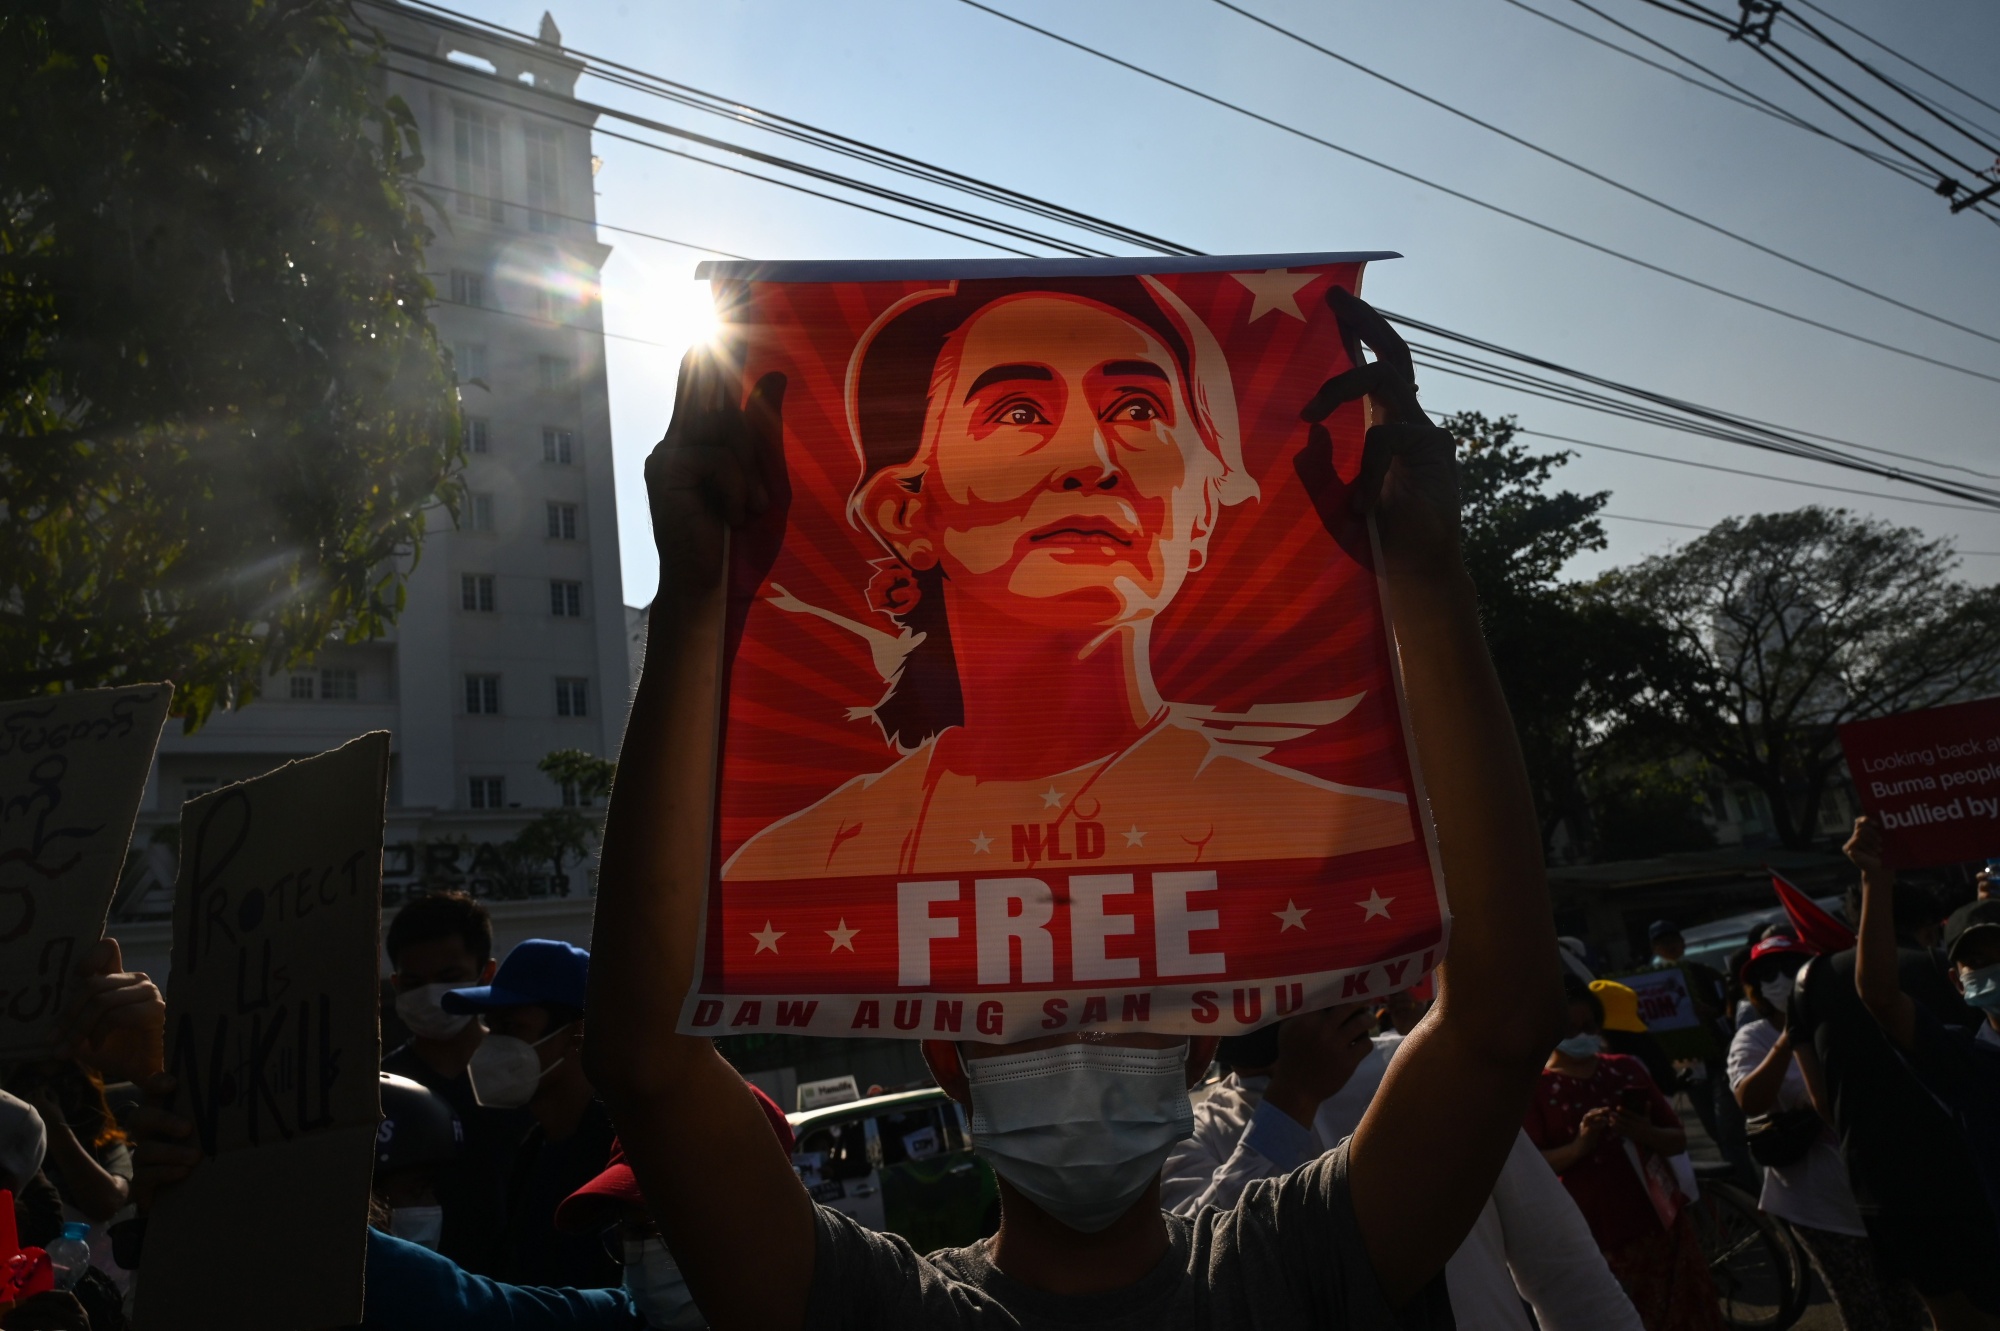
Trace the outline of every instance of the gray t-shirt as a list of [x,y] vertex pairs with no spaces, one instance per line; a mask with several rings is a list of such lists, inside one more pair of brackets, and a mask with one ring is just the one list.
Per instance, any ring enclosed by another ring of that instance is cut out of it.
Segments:
[[1065,1296],[1029,1289],[996,1269],[984,1243],[918,1256],[902,1238],[872,1231],[827,1208],[817,1208],[817,1259],[806,1324],[816,1330],[897,1331],[902,1328],[1044,1329],[1086,1327],[1099,1331],[1300,1331],[1452,1331],[1454,1325],[1441,1273],[1398,1315],[1387,1305],[1363,1245],[1348,1193],[1348,1144],[1344,1144],[1288,1175],[1251,1184],[1233,1211],[1204,1210],[1193,1218],[1164,1215],[1171,1247],[1155,1268],[1133,1286],[1097,1295]]

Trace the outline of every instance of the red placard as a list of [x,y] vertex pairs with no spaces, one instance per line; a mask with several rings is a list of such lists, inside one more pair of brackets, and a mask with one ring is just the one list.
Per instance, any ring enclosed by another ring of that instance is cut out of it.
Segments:
[[2000,697],[1846,724],[1838,733],[1863,810],[1881,823],[1888,860],[1897,867],[1912,868],[1953,863],[2000,854]]
[[1446,916],[1403,718],[1367,526],[1352,519],[1342,491],[1361,463],[1362,404],[1342,406],[1323,426],[1335,476],[1309,495],[1294,462],[1315,438],[1300,410],[1349,360],[1324,293],[1358,285],[1364,255],[1114,263],[712,266],[718,301],[744,357],[743,390],[783,375],[784,473],[769,514],[733,541],[715,841],[701,971],[681,1018],[691,1034],[759,1031],[1009,1040],[1083,1026],[1230,1033],[1292,1011],[1411,986],[1442,956]]

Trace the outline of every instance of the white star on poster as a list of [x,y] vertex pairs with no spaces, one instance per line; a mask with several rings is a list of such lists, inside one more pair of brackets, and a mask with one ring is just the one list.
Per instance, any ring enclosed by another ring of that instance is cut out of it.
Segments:
[[1144,839],[1147,833],[1138,828],[1136,824],[1123,833],[1128,848],[1137,847],[1143,847]]
[[852,941],[860,930],[848,928],[845,924],[844,917],[839,920],[836,929],[824,931],[833,941],[830,951],[845,950],[855,952]]
[[777,950],[777,943],[784,935],[783,931],[774,931],[771,923],[768,919],[762,932],[752,932],[750,936],[757,940],[757,946],[753,955],[769,950],[775,954]]
[[1253,294],[1253,304],[1245,322],[1254,322],[1266,313],[1281,312],[1304,322],[1305,317],[1296,304],[1296,294],[1319,275],[1311,273],[1295,273],[1281,269],[1250,273],[1239,273],[1231,275]]
[[1371,891],[1370,899],[1355,903],[1364,910],[1364,921],[1375,918],[1389,918],[1389,904],[1395,897],[1383,897],[1376,888]]
[[1042,793],[1041,797],[1044,802],[1045,807],[1055,807],[1059,805],[1063,797],[1061,792],[1052,785],[1048,790]]
[[1294,901],[1288,898],[1286,909],[1271,913],[1281,921],[1281,933],[1294,928],[1305,931],[1304,918],[1312,908],[1297,908]]
[[975,837],[970,839],[975,854],[989,854],[993,838],[982,832]]

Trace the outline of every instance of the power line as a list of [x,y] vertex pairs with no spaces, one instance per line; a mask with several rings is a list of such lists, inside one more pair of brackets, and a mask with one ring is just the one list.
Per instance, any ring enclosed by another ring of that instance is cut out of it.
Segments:
[[[1112,239],[1163,252],[1191,254],[1196,252],[1159,237],[905,154],[664,77],[653,72],[568,47],[571,54],[588,62],[587,72],[591,77],[802,143]],[[529,38],[501,25],[425,0],[405,0],[406,5],[430,11],[423,21],[475,35],[491,34],[521,42]]]
[[1706,532],[1711,529],[1700,525],[1640,517],[1599,511],[1591,516],[1610,520],[1632,522]]
[[1519,0],[1503,0],[1510,5],[1583,38],[1728,101],[1741,105],[1788,125],[1835,143],[1909,180],[1929,186],[1932,174],[1921,172],[1889,156],[1842,137],[1803,118],[1669,46],[1581,0],[1573,1],[1595,16],[1696,70],[1723,86],[1715,86]]
[[1978,132],[1969,128],[1955,116],[1932,103],[1839,44],[1811,23],[1794,12],[1785,17],[1820,42],[1949,128],[1971,141],[1983,150],[2000,158],[2000,150],[1980,138]]
[[[1761,422],[1585,374],[1546,360],[1385,311],[1385,315],[1438,336],[1500,356],[1577,378],[1612,391],[1631,394],[1641,399],[1639,404],[1621,401],[1615,396],[1535,378],[1507,367],[1476,362],[1460,353],[1447,353],[1431,348],[1421,349],[1427,354],[1457,358],[1453,363],[1472,366],[1486,374],[1504,378],[1497,386],[1511,387],[1534,383],[1561,395],[1555,399],[1589,409],[1707,437],[1785,453],[1917,485],[1985,503],[1992,503],[1991,492],[1980,492],[1976,486],[1970,494],[1953,483],[1893,468],[1882,468],[1807,441],[1795,433]],[[807,190],[818,197],[911,224],[937,230],[932,224],[840,197]],[[600,129],[595,131],[649,148],[700,161],[707,160],[650,142]],[[791,188],[801,188],[747,171],[751,177]],[[1004,252],[1006,247],[974,237],[962,237]],[[1902,456],[1888,451],[1849,444],[1857,448],[1887,456]],[[478,96],[490,96],[460,86],[459,90]],[[1537,392],[1533,386],[1521,391]]]
[[[1813,84],[1818,79],[1906,137],[1918,143],[1962,171],[1977,172],[1972,167],[1846,89],[1776,41],[1765,38],[1744,43],[1750,51],[1766,61],[1813,96],[1879,142],[1922,166],[1921,158],[1872,126]],[[1733,38],[1741,35],[1736,23],[1699,5],[1695,0],[1639,0],[1645,4],[1701,26],[1715,29]],[[1940,187],[1949,177],[1939,170],[1940,194],[1953,193]],[[1787,59],[1800,67],[1796,70],[1786,63]]]
[[978,0],[958,0],[962,3],[1056,42],[1271,127],[1444,194],[1611,257],[1736,302],[1882,350],[2000,385],[2000,376],[1935,358],[1767,303],[1586,238],[1422,176],[1237,104],[991,7]]
[[[561,108],[575,108],[739,156],[828,183],[833,183],[945,217],[1071,251],[1078,255],[1098,252],[1049,238],[1014,225],[985,218],[898,191],[684,129],[621,110],[554,93],[550,90],[522,85],[519,92],[538,97]],[[665,152],[804,193],[832,198],[815,190],[620,133],[551,111],[551,119]],[[469,89],[460,84],[404,69],[403,75],[503,105],[519,105],[494,93]],[[428,63],[461,69],[442,57],[390,44],[391,51]],[[957,238],[992,244],[959,231],[933,225],[933,229]],[[1023,257],[1033,257],[1027,252],[1000,245],[991,247]]]
[[1215,4],[1323,56],[1625,194],[1773,258],[1910,313],[2000,346],[2000,336],[1965,325],[1827,270],[1723,226],[1554,151],[1396,79],[1257,14],[1230,0],[1211,0]]
[[414,192],[436,190],[471,200],[530,211],[552,218],[646,239],[695,251],[743,261],[749,257],[708,246],[604,222],[595,218],[588,218],[554,211],[546,207],[534,206],[497,196],[484,195],[436,182],[423,181]]
[[1989,110],[2000,114],[2000,108],[1932,70],[1904,56],[1873,37],[1809,0],[1793,0],[1793,3],[1818,14],[1912,68]]
[[[1886,145],[1897,151],[1893,157],[1843,137],[1819,126],[1669,45],[1584,0],[1571,0],[1575,5],[1622,32],[1707,76],[1737,93],[1770,116],[1846,148],[1912,182],[1932,190],[1944,173],[1891,141]],[[1639,61],[1677,75],[1698,86],[1707,86],[1586,30],[1567,23],[1518,0],[1506,0],[1514,6]],[[1999,226],[2000,218],[1980,207],[1974,212]],[[1711,87],[1719,95],[1726,95]]]
[[[1817,461],[1853,466],[1890,479],[1907,480],[1981,502],[2000,499],[2000,491],[1927,477],[1919,479],[1900,469],[1879,467],[1793,431],[1761,421],[1596,375],[1406,316],[1383,313],[1406,326],[1475,349],[1555,373],[1636,401],[1629,404],[1567,385],[1558,385],[1509,369],[1481,366],[1496,372],[1520,376],[1607,405],[1623,413],[1673,414],[1678,427],[1680,417],[1688,418],[1700,432],[1725,431],[1724,437],[1759,448],[1790,453]],[[1837,445],[1929,466],[1938,464],[1890,450],[1834,440]],[[1462,354],[1429,347],[1423,349],[1434,357],[1464,359]]]
[[[1591,516],[1605,519],[1704,532],[1709,532],[1713,528],[1702,525],[1599,511]],[[2000,551],[1979,551],[1954,549],[1952,553],[1959,556],[1975,556],[2000,557]]]
[[1517,433],[1564,443],[1715,472],[1787,484],[1811,489],[1961,511],[1991,512],[1991,508],[1898,496],[1884,495],[1880,492],[1789,478],[1664,454],[1653,453],[1539,430],[1522,428]]
[[491,306],[452,299],[434,298],[435,304],[474,310],[482,313],[534,324],[539,327],[565,329],[672,351],[684,349],[669,344],[633,335],[613,332],[597,326],[544,318]]

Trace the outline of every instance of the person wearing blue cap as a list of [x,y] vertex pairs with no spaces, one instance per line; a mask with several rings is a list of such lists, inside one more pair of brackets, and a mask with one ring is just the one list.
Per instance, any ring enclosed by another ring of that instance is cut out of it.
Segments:
[[1730,988],[1722,975],[1711,967],[1685,959],[1686,943],[1677,923],[1663,919],[1652,921],[1647,931],[1656,969],[1679,968],[1708,1045],[1700,1053],[1701,1066],[1683,1086],[1704,1129],[1737,1172],[1739,1184],[1752,1182],[1760,1176],[1749,1156],[1743,1114],[1728,1088],[1724,1055],[1734,1034],[1731,1018]]
[[446,1012],[481,1015],[488,1031],[467,1066],[474,1095],[483,1106],[525,1106],[535,1121],[516,1152],[503,1185],[505,1204],[500,1250],[501,1278],[516,1284],[590,1289],[618,1285],[621,1269],[598,1242],[556,1230],[553,1217],[560,1202],[608,1167],[615,1133],[609,1115],[584,1070],[581,1057],[589,955],[584,949],[556,940],[529,939],[511,950],[488,984],[447,991],[439,1001]]

